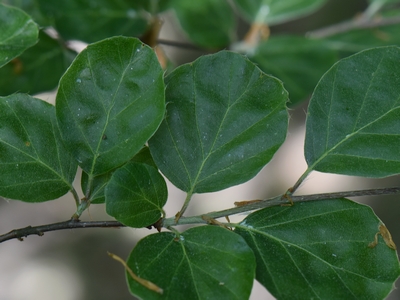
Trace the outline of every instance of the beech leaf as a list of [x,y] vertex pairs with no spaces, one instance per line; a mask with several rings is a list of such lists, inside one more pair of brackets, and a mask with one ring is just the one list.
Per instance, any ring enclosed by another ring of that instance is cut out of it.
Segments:
[[115,171],[105,189],[106,210],[108,214],[127,226],[139,228],[151,225],[159,220],[163,213],[163,207],[167,200],[168,194],[167,187],[164,179],[157,169],[147,164],[139,163],[132,161]]
[[0,67],[6,64],[14,58],[18,56],[28,48],[32,46],[37,42],[38,36],[38,25],[24,12],[17,8],[5,5],[1,3],[0,4]]
[[285,139],[287,130],[288,116],[286,109],[287,93],[279,80],[260,71],[255,65],[239,54],[225,51],[216,54],[202,57],[192,63],[176,68],[166,79],[166,92],[167,114],[159,129],[149,142],[150,151],[159,169],[175,186],[189,193],[200,193],[216,191],[247,181],[256,175],[271,159]]
[[68,148],[76,159],[83,170],[90,176],[103,174],[120,166],[132,158],[155,132],[162,120],[165,110],[163,72],[153,50],[135,38],[119,37],[114,37],[90,45],[78,55],[70,67],[61,79],[56,101],[56,109],[60,130]]
[[322,77],[314,92],[309,105],[306,126],[305,157],[310,170],[341,174],[371,177],[384,177],[400,173],[400,67],[398,63],[400,59],[400,48],[393,46],[366,50],[338,62]]
[[[400,267],[396,252],[389,246],[381,235],[377,234],[381,229],[382,223],[374,214],[370,207],[356,203],[346,199],[334,199],[336,200],[313,201],[297,203],[291,207],[271,207],[252,213],[236,227],[235,232],[241,235],[253,250],[256,256],[257,265],[256,278],[263,285],[278,299],[383,299],[393,288],[394,283],[400,274]],[[377,235],[378,245],[372,245]]]
[[243,239],[226,229],[214,226],[201,226],[187,230],[178,236],[174,233],[164,232],[147,236],[138,243],[131,253],[127,261],[128,265],[136,275],[153,283],[163,290],[163,295],[158,294],[142,285],[133,279],[127,274],[129,288],[132,294],[142,299],[172,299],[176,300],[197,299],[248,299],[253,285],[255,266],[254,254]]
[[77,168],[76,162],[69,154],[62,143],[56,120],[54,106],[25,94],[14,94],[7,97],[0,97],[0,196],[30,202],[40,202],[55,199],[65,194],[71,189]]

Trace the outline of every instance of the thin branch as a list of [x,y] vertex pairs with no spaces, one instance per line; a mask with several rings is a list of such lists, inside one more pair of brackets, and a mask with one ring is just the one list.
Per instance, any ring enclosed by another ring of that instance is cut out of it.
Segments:
[[352,30],[363,29],[375,28],[392,25],[400,23],[400,16],[395,17],[381,18],[376,18],[372,19],[366,18],[361,17],[353,20],[347,21],[330,26],[324,28],[309,32],[306,36],[310,38],[324,38],[335,35],[340,33],[347,32]]
[[204,51],[202,49],[192,44],[179,42],[179,41],[166,40],[162,39],[158,39],[157,42],[157,43],[162,45],[174,47],[189,50],[200,51]]
[[[235,207],[228,209],[190,217],[181,217],[178,222],[175,222],[175,217],[164,219],[161,226],[166,228],[177,225],[200,224],[208,224],[207,220],[215,219],[236,214],[248,212],[259,209],[279,205],[288,205],[288,200],[281,195],[265,200],[249,201],[247,205],[242,202],[240,206]],[[0,243],[12,239],[17,239],[22,241],[24,237],[31,235],[37,235],[41,236],[46,232],[66,229],[89,228],[94,228],[99,227],[103,228],[116,227],[126,227],[118,221],[97,221],[83,222],[73,219],[62,222],[44,225],[34,227],[30,226],[23,228],[13,230],[6,234],[0,235]],[[334,199],[350,197],[369,196],[400,194],[400,187],[394,187],[392,188],[387,188],[349,191],[341,192],[306,195],[296,196],[289,196],[294,203],[299,202]]]
[[[167,227],[177,225],[182,225],[207,223],[204,217],[208,218],[215,219],[236,214],[243,213],[263,208],[281,205],[285,205],[289,204],[288,199],[287,199],[281,195],[269,199],[257,201],[249,201],[249,205],[244,205],[224,210],[191,217],[181,217],[177,223],[175,223],[175,218],[168,218],[163,221],[163,227]],[[294,203],[298,202],[322,200],[326,200],[351,197],[368,196],[389,195],[400,194],[400,187],[395,187],[391,188],[387,188],[363,190],[347,191],[343,192],[327,193],[295,196],[291,196],[290,199]]]
[[32,227],[33,226],[24,227],[26,228],[15,229],[6,234],[0,235],[0,243],[8,240],[15,239],[22,241],[24,237],[31,235],[43,236],[45,232],[61,230],[66,229],[91,228],[95,228],[99,227],[103,228],[116,227],[124,227],[126,226],[117,221],[97,221],[83,222],[76,220],[72,219],[63,222],[55,223],[44,225]]

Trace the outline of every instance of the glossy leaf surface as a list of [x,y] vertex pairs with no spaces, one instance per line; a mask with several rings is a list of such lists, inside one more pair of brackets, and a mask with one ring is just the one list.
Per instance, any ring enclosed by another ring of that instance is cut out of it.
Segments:
[[326,42],[319,40],[311,40],[303,37],[295,36],[282,36],[278,37],[270,37],[267,41],[262,43],[255,49],[255,53],[249,58],[254,62],[266,73],[274,75],[283,81],[289,93],[290,100],[290,104],[293,105],[305,99],[311,94],[321,77],[337,60],[336,50],[329,49]]
[[314,11],[324,4],[327,0],[287,0],[283,1],[279,0],[234,0],[235,3],[244,16],[251,22],[263,22],[270,25],[281,23],[298,18]]
[[28,48],[32,46],[37,42],[38,34],[38,27],[30,17],[24,12],[17,8],[5,5],[0,2],[0,67],[6,64],[14,58],[18,56]]
[[383,299],[392,290],[394,282],[400,274],[400,269],[396,251],[387,246],[381,236],[377,236],[379,242],[373,249],[367,246],[374,241],[375,235],[379,230],[380,221],[368,206],[361,205],[346,199],[331,200],[297,203],[291,207],[271,207],[252,213],[236,228],[235,232],[243,236],[256,255],[257,266],[256,279],[261,283],[278,299]]
[[233,39],[235,34],[235,21],[233,12],[227,1],[213,0],[192,1],[182,0],[171,0],[171,6],[175,12],[180,24],[190,40],[199,45],[208,48],[221,48],[229,45]]
[[306,127],[305,155],[309,169],[325,172],[372,177],[382,177],[400,173],[400,68],[398,62],[400,58],[400,47],[384,47],[364,51],[348,58],[342,60],[333,66],[323,77],[316,88],[309,105]]
[[0,78],[3,78],[0,82],[0,94],[7,95],[17,92],[24,92],[33,94],[52,90],[56,88],[61,77],[76,56],[76,53],[68,49],[59,41],[55,40],[42,31],[39,31],[39,42],[35,45],[27,50],[20,56],[9,63],[0,69]]
[[55,115],[55,110],[53,106],[43,101],[24,94],[15,94],[8,97],[0,98],[0,195],[8,198],[22,200],[28,202],[40,202],[55,199],[67,193],[72,187],[72,183],[76,173],[77,165],[65,149],[61,141]]
[[242,238],[227,230],[220,227],[208,226],[202,226],[187,230],[177,237],[172,233],[166,232],[150,235],[141,240],[133,250],[126,262],[135,274],[154,283],[163,289],[164,293],[160,295],[142,286],[127,275],[129,288],[132,294],[143,299],[172,299],[176,300],[197,299],[248,299],[250,294],[254,278],[255,268],[254,254]]
[[164,175],[175,185],[186,192],[197,193],[216,191],[244,182],[255,176],[272,157],[286,137],[288,118],[286,108],[287,94],[280,81],[261,72],[256,66],[239,54],[224,51],[217,54],[202,57],[191,64],[184,65],[174,70],[166,79],[166,92],[167,114],[159,129],[149,142],[150,150],[157,165]]
[[125,165],[114,172],[105,190],[106,208],[107,213],[125,225],[138,228],[149,226],[159,220],[163,212],[163,207],[167,200],[168,194],[167,187],[164,179],[155,167],[135,162],[130,162]]
[[53,20],[53,25],[65,40],[81,40],[89,43],[98,41],[105,38],[118,35],[139,36],[147,30],[148,24],[148,15],[137,1],[122,0],[118,1],[100,0],[93,1],[85,0],[53,1],[43,0],[38,0],[40,8],[44,16]]
[[56,100],[56,109],[60,130],[68,148],[86,173],[90,175],[99,175],[112,170],[131,159],[143,146],[146,141],[151,137],[161,122],[165,110],[163,72],[152,49],[133,38],[115,37],[88,46],[84,51],[80,53],[61,80]]

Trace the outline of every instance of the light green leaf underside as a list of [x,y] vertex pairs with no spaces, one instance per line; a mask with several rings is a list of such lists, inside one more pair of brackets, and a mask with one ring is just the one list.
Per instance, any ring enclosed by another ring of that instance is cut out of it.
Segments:
[[108,214],[127,226],[139,228],[151,225],[158,221],[162,215],[163,207],[167,200],[168,194],[167,187],[164,179],[156,168],[149,165],[135,162],[130,162],[125,165],[114,172],[105,190],[106,210]]
[[310,170],[316,170],[324,172],[371,177],[382,177],[400,173],[400,68],[398,63],[400,59],[400,47],[384,47],[364,51],[338,62],[324,75],[315,90],[309,105],[306,127],[305,156]]
[[203,226],[187,230],[178,237],[172,233],[164,232],[147,236],[138,243],[129,256],[127,263],[134,273],[140,277],[151,281],[164,290],[162,296],[147,289],[135,281],[127,274],[128,285],[132,294],[143,299],[169,299],[173,300],[200,299],[249,299],[254,278],[255,266],[254,254],[241,237],[221,227]]
[[231,52],[223,51],[216,54],[202,57],[191,64],[184,65],[174,70],[166,79],[166,92],[167,114],[159,129],[149,142],[149,147],[155,162],[164,175],[175,185],[182,190],[193,193],[200,193],[220,190],[246,181],[255,176],[272,157],[286,137],[288,118],[286,109],[287,93],[279,80],[263,73],[253,64],[242,56]]
[[142,148],[144,144],[154,133],[162,120],[165,110],[163,72],[153,50],[135,38],[115,37],[88,46],[85,50],[80,53],[62,78],[56,100],[57,117],[62,135],[68,148],[86,173],[90,175],[99,175],[110,171],[128,161]]
[[284,0],[286,1],[278,0],[234,0],[235,3],[239,10],[245,17],[245,18],[251,22],[264,23],[272,25],[289,21],[303,16],[316,10],[324,4],[327,0]]
[[400,274],[399,262],[395,251],[387,246],[379,235],[379,244],[372,248],[367,247],[373,241],[380,222],[369,207],[344,199],[297,203],[292,207],[274,207],[261,210],[251,214],[234,231],[243,236],[256,255],[257,267],[256,279],[261,283],[278,299],[383,299],[392,290],[394,282]]
[[55,110],[52,105],[24,94],[15,94],[8,97],[0,98],[0,195],[8,198],[22,200],[28,202],[40,202],[55,199],[67,193],[72,187],[72,182],[76,173],[77,165],[64,148],[61,142],[55,116]]
[[38,27],[28,15],[19,9],[14,7],[8,6],[0,3],[0,67],[1,67],[19,55],[28,48],[32,46],[37,42],[38,34]]

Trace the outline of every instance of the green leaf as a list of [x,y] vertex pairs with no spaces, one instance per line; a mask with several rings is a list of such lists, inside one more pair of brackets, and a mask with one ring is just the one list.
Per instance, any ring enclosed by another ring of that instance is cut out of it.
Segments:
[[48,18],[53,20],[53,25],[64,39],[68,39],[81,40],[89,43],[98,41],[105,38],[118,35],[139,36],[143,34],[147,29],[149,21],[149,15],[142,9],[141,5],[135,4],[135,1],[125,0],[116,1],[102,0],[91,1],[85,0],[52,1],[44,0],[38,0],[42,13]]
[[48,103],[24,94],[15,94],[8,97],[0,97],[0,196],[30,202],[40,202],[55,199],[70,191],[76,173],[77,165],[62,145],[56,120],[54,107]]
[[309,105],[306,127],[305,156],[310,170],[342,174],[370,177],[382,177],[400,173],[400,69],[398,63],[400,59],[400,47],[384,47],[364,51],[360,53],[340,61],[336,64],[324,75],[316,88]]
[[153,50],[136,39],[123,37],[115,37],[90,45],[80,53],[62,78],[56,100],[56,109],[60,130],[68,148],[76,159],[83,170],[91,176],[106,173],[127,162],[142,148],[144,144],[154,133],[162,120],[165,110],[163,72]]
[[150,235],[141,240],[133,250],[127,261],[128,265],[136,275],[151,281],[164,290],[162,296],[147,289],[135,281],[127,274],[128,285],[132,294],[143,299],[172,299],[176,300],[183,299],[249,299],[254,278],[255,266],[254,254],[242,238],[227,230],[220,227],[208,226],[202,226],[189,229],[178,237],[172,233],[166,232]]
[[321,7],[327,0],[284,0],[286,1],[278,0],[234,0],[234,2],[245,18],[251,22],[264,23],[271,25],[282,23],[298,18],[311,13]]
[[225,51],[213,55],[203,56],[194,62],[175,69],[166,79],[166,88],[167,114],[159,129],[149,142],[150,150],[158,167],[169,180],[180,189],[190,193],[200,193],[216,191],[244,182],[254,177],[271,158],[283,142],[286,136],[288,117],[286,109],[287,94],[280,81],[261,72],[256,66],[239,54]]
[[18,8],[8,6],[0,3],[0,67],[6,64],[14,58],[18,56],[28,48],[37,43],[38,33],[38,27],[29,16]]
[[157,167],[151,155],[149,148],[146,146],[145,146],[130,160],[133,162],[143,163],[153,167],[157,169]]
[[273,37],[262,43],[255,49],[255,53],[249,57],[255,63],[265,72],[278,77],[285,83],[285,87],[288,91],[290,96],[290,104],[294,105],[305,99],[311,94],[321,77],[337,60],[336,50],[328,49],[327,42],[319,40],[311,40],[303,37],[295,36],[281,36],[277,37]]
[[50,26],[49,20],[44,17],[40,10],[39,5],[37,0],[2,0],[2,3],[12,6],[17,7],[22,10],[30,16],[34,21],[40,25],[40,27],[46,27]]
[[361,205],[346,199],[331,200],[297,203],[291,207],[273,207],[264,209],[251,214],[236,228],[235,232],[243,236],[256,255],[257,268],[256,279],[262,284],[278,299],[383,299],[393,288],[394,282],[400,274],[400,269],[396,252],[385,244],[381,236],[378,237],[379,242],[373,249],[367,246],[374,241],[380,222],[368,206]]
[[156,168],[148,165],[134,162],[130,162],[125,165],[114,172],[111,179],[105,189],[106,209],[107,213],[122,223],[128,226],[139,228],[148,226],[158,221],[163,213],[163,207],[167,200],[168,194],[167,187],[164,179]]
[[[105,202],[105,197],[104,192],[105,188],[110,180],[114,170],[92,178],[92,182],[89,186],[89,176],[86,172],[82,172],[81,183],[82,191],[84,191],[85,195],[89,195],[89,199],[91,204],[101,204]],[[144,146],[130,161],[133,162],[137,162],[147,164],[156,168],[157,168],[152,158],[148,147]],[[90,191],[87,190],[89,187]]]
[[0,94],[7,95],[17,92],[36,93],[52,90],[56,88],[62,75],[71,63],[76,55],[75,53],[65,47],[61,42],[50,37],[41,30],[39,33],[39,42],[34,46],[26,51],[20,56],[2,68],[0,70]]
[[236,26],[233,12],[230,6],[226,1],[216,0],[189,1],[185,0],[171,0],[171,6],[175,11],[180,24],[190,40],[202,47],[209,48],[221,48],[229,45],[235,37],[235,28]]

